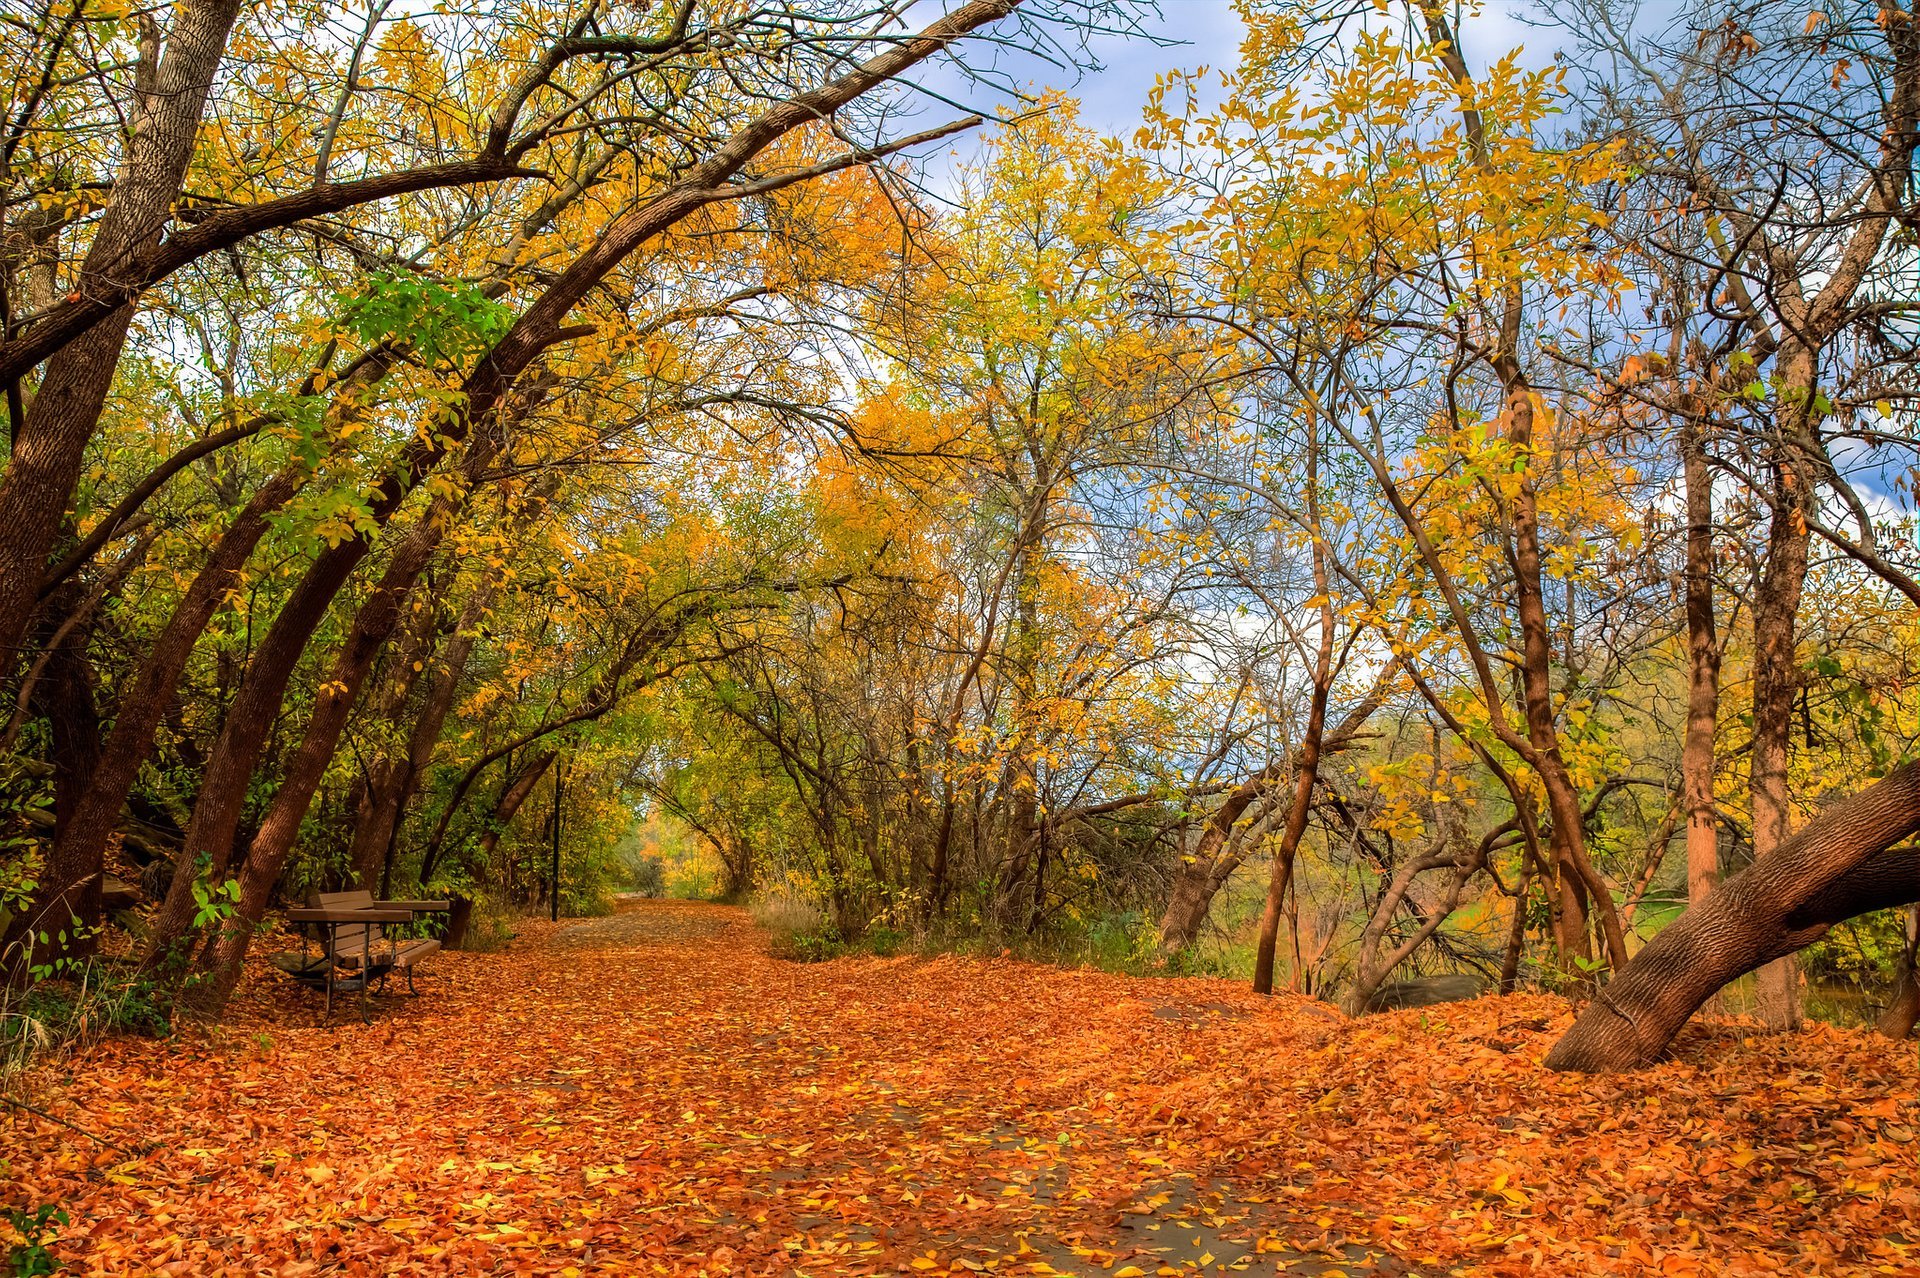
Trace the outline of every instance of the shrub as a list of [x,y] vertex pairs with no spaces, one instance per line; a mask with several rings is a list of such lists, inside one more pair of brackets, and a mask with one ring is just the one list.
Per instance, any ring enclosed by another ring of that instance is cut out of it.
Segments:
[[660,857],[651,854],[635,857],[629,864],[629,889],[647,898],[659,898],[666,894],[667,882],[666,865]]
[[75,967],[61,977],[41,980],[11,992],[0,990],[0,1082],[22,1069],[38,1054],[110,1034],[135,1034],[160,1039],[172,1031],[172,1001],[170,989],[136,970],[96,959]]

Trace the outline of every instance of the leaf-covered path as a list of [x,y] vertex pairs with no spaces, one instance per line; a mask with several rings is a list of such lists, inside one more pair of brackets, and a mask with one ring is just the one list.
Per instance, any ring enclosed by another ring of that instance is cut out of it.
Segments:
[[1169,1273],[1232,1271],[1299,1273],[1913,1273],[1920,1217],[1915,1050],[1833,1030],[1744,1043],[1731,1031],[1693,1034],[1677,1062],[1625,1079],[1555,1077],[1538,1064],[1567,1015],[1559,999],[1516,997],[1350,1022],[1304,999],[1259,1000],[1222,981],[1132,979],[997,960],[855,959],[805,966],[772,959],[743,912],[710,906],[650,903],[592,923],[528,927],[509,954],[443,956],[419,1000],[318,1029],[309,997],[263,975],[239,1023],[211,1041],[115,1041],[68,1060],[39,1086],[35,1103],[119,1146],[108,1152],[29,1112],[0,1119],[6,1205],[60,1202],[73,1217],[57,1248],[78,1273],[572,1274]]

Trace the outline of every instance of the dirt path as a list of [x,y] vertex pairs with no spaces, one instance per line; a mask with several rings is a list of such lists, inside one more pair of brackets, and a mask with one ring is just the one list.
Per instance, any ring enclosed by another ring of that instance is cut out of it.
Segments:
[[1350,1024],[1305,1000],[1260,1001],[1221,981],[1129,979],[1001,961],[902,958],[799,965],[771,959],[743,914],[718,907],[651,903],[600,921],[528,928],[509,954],[445,956],[418,1001],[382,1007],[374,1024],[315,1028],[308,996],[263,978],[250,1017],[212,1043],[113,1042],[75,1058],[38,1093],[49,1109],[123,1146],[111,1154],[29,1114],[0,1121],[2,1205],[61,1202],[73,1217],[57,1248],[78,1272],[531,1274],[1266,1273],[1902,1272],[1916,1194],[1913,1052],[1830,1031],[1759,1049],[1726,1037],[1692,1043],[1693,1060],[1629,1080],[1559,1079],[1536,1066],[1565,1014],[1555,999],[1510,999]]

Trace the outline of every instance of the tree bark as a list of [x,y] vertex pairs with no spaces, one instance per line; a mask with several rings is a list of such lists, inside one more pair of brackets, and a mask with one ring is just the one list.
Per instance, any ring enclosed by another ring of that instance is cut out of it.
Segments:
[[[251,934],[263,917],[272,892],[338,744],[350,712],[382,646],[401,623],[405,601],[439,547],[447,526],[465,502],[458,496],[436,496],[425,515],[393,553],[387,569],[359,610],[321,685],[300,742],[288,762],[274,799],[248,846],[240,872],[241,889],[237,907],[214,946],[204,998],[208,1010],[217,1014],[234,988]],[[492,449],[481,448],[475,456],[491,456]]]
[[1686,851],[1688,899],[1690,906],[1702,905],[1719,877],[1719,827],[1714,787],[1717,710],[1721,656],[1714,609],[1713,576],[1713,508],[1710,477],[1699,420],[1689,412],[1681,417],[1680,440],[1687,520],[1684,578],[1685,614],[1689,653],[1687,715],[1681,758],[1683,808],[1687,814]]
[[1306,503],[1311,543],[1311,568],[1318,605],[1319,646],[1317,650],[1306,725],[1298,755],[1296,778],[1280,843],[1275,850],[1257,938],[1252,988],[1258,995],[1272,994],[1278,932],[1295,860],[1307,826],[1322,753],[1327,708],[1333,677],[1333,661],[1336,642],[1336,620],[1331,597],[1329,549],[1323,538],[1318,490],[1318,423],[1309,423],[1307,452]]
[[497,578],[490,578],[477,587],[465,605],[451,637],[435,658],[433,677],[409,736],[406,754],[397,763],[389,789],[378,792],[377,802],[356,830],[354,865],[368,864],[376,850],[383,859],[424,772],[430,764],[465,673],[466,664],[479,635],[480,623],[490,608],[497,588]]
[[1909,909],[1905,920],[1904,937],[1905,943],[1897,963],[1894,983],[1888,1005],[1878,1020],[1876,1028],[1885,1036],[1898,1040],[1908,1038],[1920,1018],[1920,949],[1920,905]]
[[1702,904],[1662,931],[1596,996],[1546,1059],[1549,1068],[1592,1071],[1629,1069],[1656,1059],[1695,1011],[1727,982],[1819,939],[1834,924],[1867,911],[1920,900],[1920,851],[1889,849],[1920,830],[1920,761],[1903,765],[1868,788],[1827,808],[1770,854],[1725,879]]
[[1238,784],[1209,817],[1191,854],[1182,857],[1158,930],[1161,952],[1171,955],[1194,944],[1216,893],[1244,859],[1245,835],[1260,815],[1243,821],[1277,775],[1275,764],[1270,764]]
[[[52,357],[17,437],[0,490],[0,678],[11,673],[18,659],[47,563],[115,373],[133,317],[133,306],[120,306]],[[137,76],[132,136],[109,203],[82,264],[75,292],[115,289],[120,274],[162,235],[181,187],[210,90],[240,6],[240,0],[180,0],[174,5],[163,59]]]
[[[410,750],[403,753],[385,739],[374,747],[373,757],[366,763],[354,805],[355,820],[347,857],[350,875],[355,885],[383,897],[389,851],[395,826],[396,804],[405,781]],[[413,600],[411,622],[388,661],[384,689],[374,716],[391,730],[398,731],[413,691],[433,654],[438,619],[431,601]]]
[[[1771,459],[1774,489],[1765,567],[1753,594],[1752,740],[1749,764],[1755,861],[1771,856],[1787,840],[1791,817],[1791,799],[1788,776],[1793,707],[1801,685],[1797,648],[1797,614],[1808,569],[1810,533],[1807,524],[1814,480],[1809,454],[1809,405],[1791,403],[1793,387],[1809,398],[1813,392],[1813,355],[1796,341],[1784,348],[1780,359],[1781,401]],[[1756,1008],[1763,1023],[1773,1030],[1792,1031],[1802,1025],[1797,965],[1785,954],[1760,968],[1755,977]]]

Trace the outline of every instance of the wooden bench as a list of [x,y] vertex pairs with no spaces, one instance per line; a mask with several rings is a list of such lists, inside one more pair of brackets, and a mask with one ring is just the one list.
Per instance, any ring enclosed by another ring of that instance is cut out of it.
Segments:
[[[396,925],[411,923],[420,915],[447,912],[450,902],[421,900],[376,900],[369,891],[312,894],[306,907],[287,910],[286,918],[302,930],[302,952],[275,955],[272,962],[297,980],[327,993],[325,1017],[329,1019],[335,990],[360,991],[363,1022],[367,1017],[367,987],[376,981],[382,984],[394,969],[406,971],[410,996],[418,993],[413,984],[413,967],[442,947],[439,939],[400,937],[391,930]],[[320,942],[319,954],[313,953],[310,942],[317,936]]]

